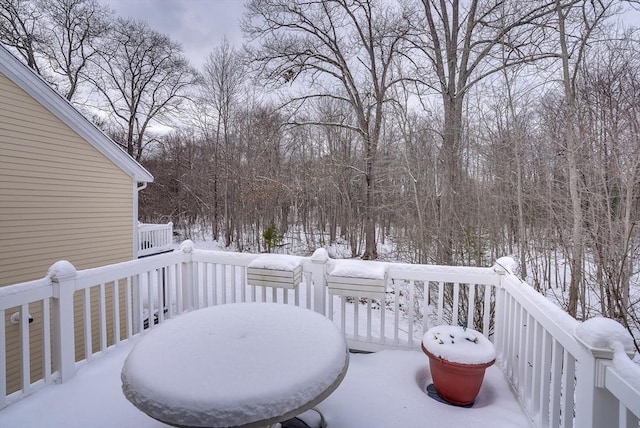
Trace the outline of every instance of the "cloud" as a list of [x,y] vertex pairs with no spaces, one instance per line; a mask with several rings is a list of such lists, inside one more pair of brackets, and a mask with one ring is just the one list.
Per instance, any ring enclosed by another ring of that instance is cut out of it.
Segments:
[[204,62],[209,53],[226,37],[231,43],[239,46],[242,42],[242,33],[239,27],[239,23],[244,7],[244,0],[101,0],[114,10],[118,16],[147,21],[150,27],[169,36],[175,41],[182,44],[184,53],[194,66],[199,68]]

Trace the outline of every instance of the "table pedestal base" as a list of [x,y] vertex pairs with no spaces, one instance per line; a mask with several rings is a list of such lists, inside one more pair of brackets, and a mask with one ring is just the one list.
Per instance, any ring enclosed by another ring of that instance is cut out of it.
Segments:
[[327,428],[327,425],[323,415],[317,408],[310,408],[306,413],[312,411],[318,414],[320,418],[319,425],[318,423],[314,423],[310,425],[302,419],[298,417],[295,417],[286,421],[285,421],[271,425],[266,428]]

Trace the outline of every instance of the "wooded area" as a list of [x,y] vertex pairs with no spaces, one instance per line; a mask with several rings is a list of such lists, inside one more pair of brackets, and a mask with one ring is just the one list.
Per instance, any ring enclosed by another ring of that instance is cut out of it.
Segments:
[[[247,41],[243,48],[218,40],[201,71],[192,69],[176,43],[144,23],[117,18],[95,0],[1,0],[0,38],[82,110],[95,115],[95,121],[149,169],[156,181],[141,193],[140,220],[148,222],[172,221],[185,237],[210,237],[242,251],[277,248],[308,253],[320,246],[343,244],[353,257],[384,258],[409,262],[489,266],[498,256],[513,255],[520,261],[520,276],[543,293],[554,293],[566,311],[579,318],[600,314],[621,320],[637,338],[640,331],[640,43],[638,27],[625,27],[620,19],[633,2],[606,0],[500,1],[416,0],[399,3],[391,0],[248,0],[242,25]],[[172,126],[174,132],[161,134],[149,129],[158,124]]]

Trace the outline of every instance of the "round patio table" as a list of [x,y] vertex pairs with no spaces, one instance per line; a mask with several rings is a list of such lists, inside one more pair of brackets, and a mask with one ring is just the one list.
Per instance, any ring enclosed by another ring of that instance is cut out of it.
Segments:
[[342,335],[333,322],[318,313],[290,305],[270,303],[240,303],[216,306],[191,312],[166,322],[148,332],[135,346],[125,361],[121,374],[123,395],[139,409],[153,418],[170,425],[184,427],[255,427],[266,426],[289,419],[315,406],[323,400],[340,384],[346,373],[349,357],[347,345]]

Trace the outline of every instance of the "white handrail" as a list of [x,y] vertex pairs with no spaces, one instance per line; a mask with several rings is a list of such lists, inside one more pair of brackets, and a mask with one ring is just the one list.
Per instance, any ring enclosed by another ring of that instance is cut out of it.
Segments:
[[138,257],[143,257],[168,251],[172,249],[173,239],[173,223],[171,222],[165,224],[146,224],[142,223],[138,225]]
[[[590,428],[603,426],[637,428],[640,417],[640,389],[625,382],[611,362],[614,354],[612,350],[595,349],[576,338],[575,331],[579,322],[513,275],[503,272],[503,278],[497,292],[497,305],[496,322],[499,326],[495,338],[498,362],[520,399],[523,408],[536,426]],[[640,384],[640,367],[635,367],[636,384]]]

